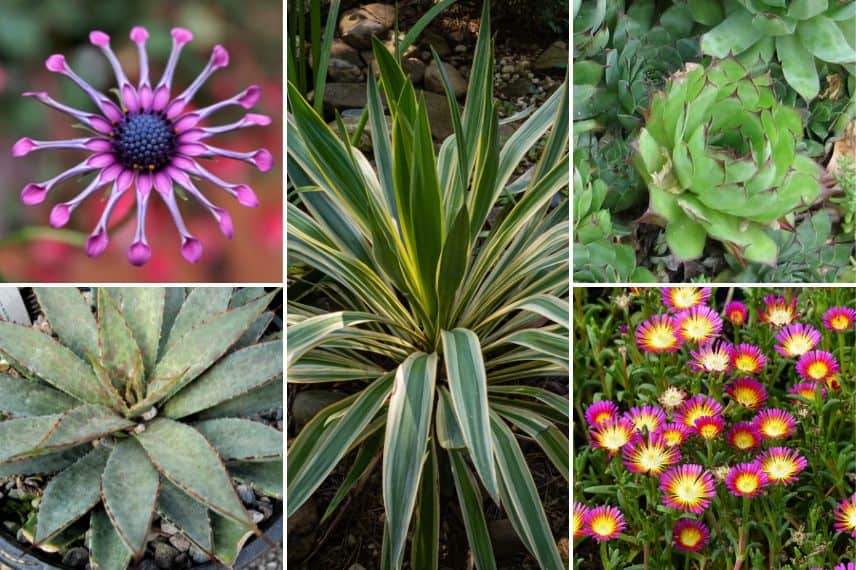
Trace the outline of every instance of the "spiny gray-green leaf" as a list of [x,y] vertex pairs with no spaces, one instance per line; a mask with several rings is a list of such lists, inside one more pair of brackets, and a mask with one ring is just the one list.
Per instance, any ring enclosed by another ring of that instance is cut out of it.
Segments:
[[73,408],[62,414],[52,427],[37,444],[35,451],[39,451],[72,446],[96,439],[117,431],[132,427],[135,423],[117,415],[110,409],[102,406],[86,404]]
[[13,377],[0,373],[0,412],[15,417],[49,415],[63,412],[75,404],[75,400],[69,396],[48,386],[19,377]]
[[90,518],[90,531],[88,541],[91,562],[95,570],[124,570],[130,561],[132,553],[119,535],[106,512],[103,508],[96,508]]
[[54,453],[36,457],[23,459],[7,463],[0,463],[0,478],[18,475],[40,475],[58,472],[67,467],[76,461],[93,448],[89,445],[81,445]]
[[209,511],[206,507],[183,492],[166,479],[162,477],[158,506],[159,513],[180,528],[189,538],[206,552],[210,552],[213,547],[213,538]]
[[109,450],[102,446],[95,449],[87,455],[51,479],[46,488],[40,504],[35,541],[40,543],[57,533],[85,514],[97,504],[100,498],[100,483],[102,474],[109,455]]
[[169,348],[156,367],[148,387],[148,395],[156,398],[175,393],[188,384],[220,358],[267,306],[275,293],[271,293],[246,305],[217,315],[196,327]]
[[176,317],[171,329],[162,354],[167,355],[171,348],[189,332],[202,323],[227,310],[233,290],[229,287],[197,287],[190,292]]
[[211,517],[214,539],[214,549],[213,554],[218,560],[230,568],[236,560],[246,541],[253,535],[252,531],[228,518],[212,513]]
[[22,457],[33,449],[49,430],[54,426],[62,415],[56,415],[18,418],[0,422],[0,464]]
[[90,305],[86,302],[78,289],[74,287],[38,287],[34,290],[41,308],[53,331],[65,345],[82,359],[87,351],[93,354],[97,353],[98,342],[97,327]]
[[56,388],[83,402],[98,403],[109,405],[109,401],[99,388],[98,383],[91,368],[68,348],[34,328],[14,324],[0,320],[0,352],[33,375],[42,379]]
[[244,287],[236,290],[232,296],[229,304],[230,308],[235,308],[243,305],[264,295],[265,291],[263,287]]
[[142,354],[125,319],[111,295],[104,289],[98,289],[99,327],[99,345],[102,365],[108,374],[113,384],[120,394],[124,393],[127,385],[136,386],[141,386],[143,371]]
[[125,438],[116,443],[103,474],[102,487],[105,508],[122,539],[134,553],[135,557],[139,557],[144,549],[152,517],[156,506],[159,489],[159,476],[140,444],[132,438]]
[[135,435],[159,471],[181,490],[210,508],[241,523],[250,528],[254,526],[236,493],[232,483],[220,458],[216,452],[201,434],[189,426],[164,418],[159,418],[149,424],[144,432]]
[[122,312],[142,354],[146,373],[152,371],[157,360],[166,296],[166,289],[161,287],[133,287],[123,289],[120,308]]
[[215,447],[220,457],[225,461],[237,460],[246,461],[266,461],[282,458],[283,441],[282,432],[265,424],[249,420],[234,418],[226,418],[199,422],[192,425]]
[[199,413],[197,417],[201,419],[213,419],[227,417],[254,415],[271,410],[282,405],[283,378],[280,377],[244,395],[209,408]]
[[265,462],[244,462],[232,463],[227,467],[234,478],[250,485],[258,492],[262,494],[282,499],[283,495],[283,460],[277,461]]
[[201,375],[191,384],[179,392],[168,401],[161,412],[168,417],[177,418],[183,417],[239,397],[282,376],[283,370],[282,347],[281,341],[262,343],[231,353]]
[[252,345],[257,342],[273,320],[274,316],[274,312],[266,311],[253,322],[246,331],[231,348],[231,351],[236,351],[242,348]]
[[166,288],[161,331],[160,336],[158,355],[162,356],[171,330],[177,316],[185,300],[185,289],[182,287],[170,287]]

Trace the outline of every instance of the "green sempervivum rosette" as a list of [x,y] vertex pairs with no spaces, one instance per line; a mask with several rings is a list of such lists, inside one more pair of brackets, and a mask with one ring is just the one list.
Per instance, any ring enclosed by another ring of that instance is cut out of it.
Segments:
[[39,474],[53,474],[41,497],[36,518],[23,527],[30,541],[47,552],[86,534],[92,568],[122,570],[144,553],[155,513],[172,522],[200,549],[228,567],[234,563],[247,537],[261,533],[236,492],[234,481],[241,481],[266,495],[282,497],[282,433],[275,428],[244,418],[275,406],[281,399],[283,362],[281,334],[259,340],[275,315],[266,311],[274,294],[251,288],[238,290],[217,287],[195,289],[186,296],[183,288],[98,289],[95,312],[75,288],[36,288],[37,298],[55,337],[40,330],[0,320],[0,353],[18,373],[0,375],[0,437],[0,477]]
[[797,153],[797,143],[802,136],[802,119],[793,108],[780,105],[773,96],[769,75],[753,76],[736,60],[724,60],[706,70],[699,66],[673,77],[665,92],[654,96],[645,128],[640,131],[635,162],[650,191],[649,218],[666,227],[667,242],[673,254],[682,259],[692,259],[701,256],[707,236],[725,243],[731,252],[749,261],[773,264],[777,257],[777,245],[768,233],[771,225],[780,218],[813,202],[819,193],[818,166],[809,158]]
[[704,53],[720,58],[736,54],[746,64],[760,60],[768,64],[775,53],[782,66],[785,79],[800,95],[809,100],[817,96],[819,92],[817,60],[831,64],[843,64],[852,75],[856,61],[856,4],[851,0],[728,0],[721,2],[707,0],[689,0],[688,4],[696,20],[715,27],[702,37],[701,46]]

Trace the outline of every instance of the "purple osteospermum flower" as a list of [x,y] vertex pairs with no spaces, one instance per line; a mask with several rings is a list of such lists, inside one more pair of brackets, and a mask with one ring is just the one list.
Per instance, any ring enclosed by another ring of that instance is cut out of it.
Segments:
[[786,325],[779,330],[775,337],[777,342],[775,349],[781,355],[788,358],[798,357],[813,349],[820,342],[821,338],[820,332],[812,326],[798,323],[796,324]]
[[185,112],[186,108],[202,85],[217,69],[228,65],[229,55],[225,48],[216,44],[207,66],[192,84],[175,97],[171,97],[172,79],[181,49],[193,38],[190,31],[180,28],[172,29],[172,50],[163,76],[155,86],[150,83],[147,53],[144,47],[149,34],[144,28],[134,27],[129,37],[137,44],[140,61],[140,79],[136,89],[129,81],[110,45],[110,36],[97,30],[90,34],[91,43],[101,49],[112,66],[117,79],[121,108],[72,71],[61,54],[51,55],[46,62],[46,69],[70,77],[93,101],[101,114],[88,113],[61,104],[43,92],[24,93],[80,121],[94,132],[92,137],[55,141],[37,141],[27,138],[20,139],[11,150],[14,157],[24,156],[33,150],[63,148],[89,151],[92,155],[76,166],[45,182],[26,184],[20,196],[26,205],[40,204],[54,186],[70,178],[97,171],[95,178],[74,199],[55,205],[49,217],[52,227],[64,227],[75,208],[101,188],[112,183],[112,188],[100,219],[86,243],[86,252],[91,258],[100,255],[108,246],[107,226],[111,212],[127,190],[135,184],[137,207],[137,231],[128,252],[129,261],[136,266],[146,263],[152,254],[145,233],[146,213],[151,191],[157,192],[166,205],[180,234],[182,255],[191,263],[198,261],[202,254],[202,243],[190,234],[178,208],[174,187],[176,183],[205,207],[219,224],[223,234],[231,239],[233,232],[232,221],[227,211],[211,202],[196,186],[190,176],[203,179],[223,189],[245,206],[254,207],[259,202],[250,186],[225,182],[199,164],[195,157],[221,157],[247,161],[264,173],[272,167],[272,155],[266,148],[242,153],[219,148],[204,143],[211,136],[243,127],[270,124],[270,117],[250,113],[233,124],[201,128],[200,123],[218,110],[235,104],[249,110],[260,98],[260,87],[251,86],[233,97],[204,108]]

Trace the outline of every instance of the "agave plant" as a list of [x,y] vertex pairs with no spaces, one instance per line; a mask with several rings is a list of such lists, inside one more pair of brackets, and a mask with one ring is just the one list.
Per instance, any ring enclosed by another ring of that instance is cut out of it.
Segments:
[[[295,383],[351,382],[351,395],[319,412],[300,432],[288,451],[287,502],[289,516],[302,506],[347,453],[357,453],[349,473],[327,510],[327,517],[382,456],[383,502],[386,514],[382,568],[401,568],[410,530],[412,568],[438,568],[441,472],[450,471],[455,488],[476,567],[495,568],[481,492],[503,507],[524,544],[544,569],[565,568],[517,438],[534,440],[567,479],[568,441],[561,426],[568,423],[568,400],[530,382],[538,376],[566,376],[568,363],[568,201],[568,85],[558,90],[500,148],[492,85],[493,60],[488,5],[485,1],[465,107],[461,115],[449,84],[446,89],[454,130],[435,156],[425,103],[394,58],[378,41],[373,48],[380,70],[380,85],[370,76],[367,84],[368,120],[373,134],[375,167],[346,137],[332,132],[291,84],[289,88],[289,176],[300,195],[300,205],[288,204],[288,243],[290,259],[323,274],[314,303],[289,304],[288,381]],[[533,172],[512,182],[513,171],[544,134],[547,140]],[[381,88],[391,111],[391,139],[381,105]]]
[[802,137],[802,122],[798,112],[777,102],[770,87],[770,75],[752,76],[737,60],[721,60],[707,70],[698,66],[671,79],[665,93],[654,96],[645,127],[640,132],[635,163],[649,189],[649,214],[654,221],[665,226],[666,239],[672,253],[680,259],[693,259],[702,255],[707,236],[724,243],[734,255],[749,261],[771,264],[776,261],[778,246],[766,230],[774,221],[813,202],[819,193],[819,169],[813,160],[797,152],[797,143]]
[[856,4],[851,0],[723,0],[688,0],[688,5],[697,21],[714,27],[702,37],[701,46],[704,53],[720,58],[735,54],[746,66],[758,61],[769,63],[775,54],[781,64],[785,79],[805,99],[810,100],[817,96],[820,88],[817,61],[833,64],[843,64],[852,75],[856,69]]
[[266,310],[273,296],[257,289],[197,288],[186,296],[182,288],[98,289],[95,312],[75,288],[42,288],[35,293],[56,338],[39,329],[0,321],[0,353],[19,374],[0,374],[0,413],[11,418],[0,422],[0,475],[53,474],[40,501],[36,519],[26,528],[35,546],[49,545],[72,524],[87,531],[91,565],[104,570],[124,569],[144,552],[154,513],[171,521],[198,547],[227,566],[234,562],[246,538],[259,531],[237,495],[233,480],[243,481],[266,495],[282,497],[282,438],[279,430],[240,417],[272,408],[271,402],[282,401],[282,338],[259,340],[274,315]]

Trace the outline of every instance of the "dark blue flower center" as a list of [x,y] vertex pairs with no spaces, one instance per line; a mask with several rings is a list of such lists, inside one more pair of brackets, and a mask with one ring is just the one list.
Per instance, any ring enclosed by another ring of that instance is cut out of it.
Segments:
[[176,136],[173,125],[162,113],[141,112],[126,114],[114,128],[114,145],[116,158],[127,169],[156,171],[167,165],[176,153]]

